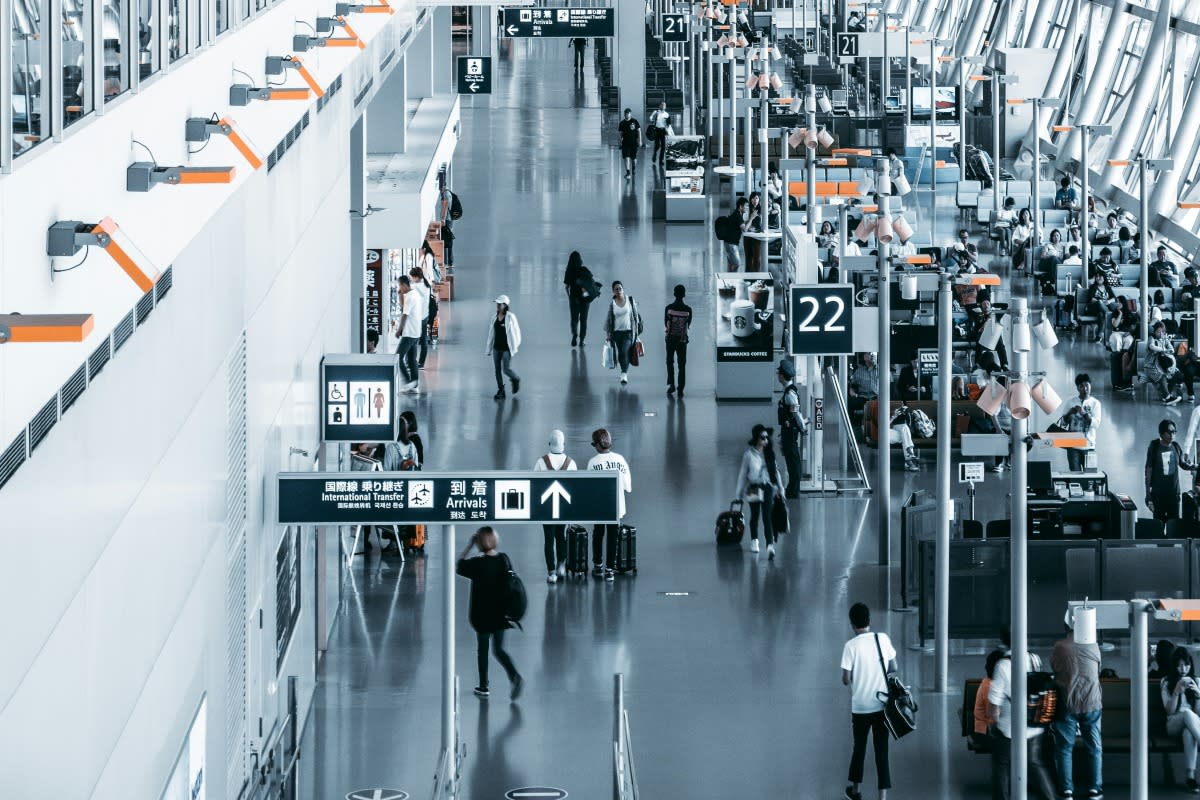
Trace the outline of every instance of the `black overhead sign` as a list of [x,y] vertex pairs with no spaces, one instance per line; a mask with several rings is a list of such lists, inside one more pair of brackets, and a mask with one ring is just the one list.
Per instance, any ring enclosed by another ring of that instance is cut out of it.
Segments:
[[614,472],[509,472],[443,473],[409,471],[387,472],[280,473],[278,477],[277,522],[283,525],[453,524],[463,522],[508,524],[523,523],[615,523],[618,519],[618,474]]
[[840,355],[853,353],[853,325],[854,287],[850,285],[832,284],[792,285],[789,294],[790,355]]
[[459,56],[457,60],[457,90],[459,94],[491,94],[492,88],[492,72],[491,57],[475,56]]
[[611,8],[530,8],[504,9],[503,30],[506,36],[516,38],[541,37],[582,37],[586,38],[613,37],[615,33],[615,9]]
[[661,25],[661,38],[663,42],[684,42],[688,40],[687,15],[680,13],[664,13],[660,15]]

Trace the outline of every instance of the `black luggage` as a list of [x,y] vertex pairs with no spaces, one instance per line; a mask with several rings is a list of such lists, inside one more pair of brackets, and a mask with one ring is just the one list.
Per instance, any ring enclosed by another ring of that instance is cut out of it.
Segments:
[[787,506],[783,496],[775,495],[772,510],[772,528],[776,536],[789,531],[789,519]]
[[615,553],[614,571],[621,574],[630,573],[637,575],[636,543],[637,527],[621,524],[618,529]]
[[727,544],[739,544],[743,538],[745,525],[742,509],[744,503],[740,500],[736,500],[730,503],[729,510],[720,513],[717,518],[715,529],[716,541],[718,545]]
[[567,551],[566,568],[568,577],[580,578],[586,577],[589,569],[589,555],[588,551],[589,537],[587,529],[578,525],[569,525],[566,530]]

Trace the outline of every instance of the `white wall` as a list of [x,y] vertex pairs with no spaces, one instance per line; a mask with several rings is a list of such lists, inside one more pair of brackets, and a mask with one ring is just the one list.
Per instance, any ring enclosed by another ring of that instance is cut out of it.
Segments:
[[[324,85],[347,67],[345,87],[319,115],[314,104],[258,104],[231,112],[261,149],[272,147],[307,107],[312,122],[274,170],[251,173],[226,141],[216,139],[194,163],[237,163],[240,175],[234,187],[159,187],[145,195],[123,191],[130,132],[153,148],[160,163],[184,163],[183,118],[224,112],[231,63],[260,76],[265,53],[285,53],[295,17],[312,19],[316,0],[289,0],[79,131],[0,178],[0,308],[31,313],[86,311],[96,314],[96,336],[84,345],[0,346],[0,442],[7,443],[136,301],[140,292],[102,252],[93,252],[84,268],[49,283],[43,231],[54,220],[114,217],[139,247],[162,267],[174,264],[174,287],[0,494],[0,797],[158,798],[200,698],[208,693],[208,796],[220,798],[225,782],[226,649],[225,572],[227,357],[247,331],[248,617],[263,609],[266,628],[255,640],[263,673],[250,680],[264,689],[274,678],[274,563],[279,530],[269,523],[272,475],[279,469],[305,469],[309,460],[289,455],[290,445],[316,452],[316,374],[321,353],[349,350],[349,142],[354,93],[403,33],[400,19],[371,15],[353,23],[365,37],[388,23],[386,48],[322,53],[318,70]],[[264,729],[269,731],[286,699],[286,674],[299,674],[304,706],[313,684],[314,545],[309,535],[303,551],[303,612],[275,695],[264,698]]]

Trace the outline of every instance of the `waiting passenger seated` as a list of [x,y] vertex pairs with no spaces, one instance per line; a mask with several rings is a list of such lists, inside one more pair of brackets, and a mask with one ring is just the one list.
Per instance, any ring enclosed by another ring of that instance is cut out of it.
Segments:
[[1180,284],[1179,274],[1175,266],[1167,257],[1167,249],[1163,246],[1158,246],[1156,253],[1156,258],[1149,266],[1149,286],[1153,287],[1158,286],[1172,288],[1178,288]]
[[852,417],[860,416],[866,404],[870,401],[878,398],[879,382],[879,371],[877,366],[875,353],[866,353],[861,361],[856,364],[852,373],[849,378],[847,397],[848,409]]
[[1093,283],[1088,287],[1084,297],[1084,304],[1083,315],[1093,317],[1099,317],[1101,322],[1092,341],[1100,341],[1110,327],[1110,317],[1120,307],[1118,300],[1104,273],[1098,270],[1093,276]]
[[1099,258],[1093,262],[1092,266],[1099,273],[1103,275],[1107,284],[1112,287],[1121,287],[1121,278],[1120,273],[1114,260],[1111,248],[1107,247],[1103,247],[1100,251]]
[[1000,648],[992,651],[987,655],[985,663],[985,677],[981,682],[976,694],[973,716],[974,720],[973,730],[970,738],[973,750],[986,751],[991,747],[988,737],[989,718],[988,695],[996,664],[1006,655]]
[[1160,321],[1151,329],[1151,336],[1147,343],[1147,357],[1143,372],[1144,379],[1158,389],[1161,402],[1170,405],[1180,402],[1181,397],[1175,390],[1182,381],[1174,354],[1174,345],[1167,333],[1164,323]]
[[907,405],[901,404],[890,421],[888,435],[888,445],[901,444],[906,471],[914,472],[919,471],[919,460],[916,452],[912,434],[912,412]]
[[1185,647],[1177,647],[1171,655],[1171,667],[1160,683],[1161,700],[1167,716],[1166,731],[1171,736],[1182,736],[1186,773],[1186,789],[1193,793],[1200,793],[1200,786],[1197,782],[1195,773],[1200,732],[1200,716],[1196,713],[1200,705],[1200,687],[1192,674],[1193,664],[1191,656]]

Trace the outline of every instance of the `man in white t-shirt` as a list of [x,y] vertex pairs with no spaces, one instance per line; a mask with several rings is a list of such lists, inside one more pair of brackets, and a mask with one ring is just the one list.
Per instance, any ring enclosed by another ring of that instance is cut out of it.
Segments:
[[409,393],[418,392],[418,370],[417,361],[418,349],[424,329],[428,312],[427,306],[421,293],[412,283],[409,275],[400,275],[399,282],[403,311],[398,325],[400,338],[397,353],[402,373],[406,383],[402,391]]
[[870,610],[866,604],[859,602],[850,607],[849,618],[856,635],[844,645],[841,663],[843,684],[851,688],[853,747],[845,796],[846,800],[861,800],[862,796],[860,789],[863,779],[868,731],[872,734],[880,800],[886,800],[887,792],[891,787],[888,753],[889,733],[885,723],[884,711],[888,688],[887,675],[896,671],[896,652],[888,634],[871,632],[870,625]]
[[[620,473],[620,490],[618,494],[618,519],[623,519],[626,512],[625,494],[632,490],[630,470],[624,458],[618,453],[612,451],[612,436],[606,428],[595,429],[592,435],[591,443],[598,453],[590,459],[586,468],[590,471],[615,471]],[[619,524],[613,525],[595,525],[592,538],[593,576],[610,581],[614,580],[614,571]],[[603,546],[607,534],[607,549]]]
[[[544,555],[548,573],[547,582],[553,584],[560,578],[565,578],[567,554],[566,526],[544,524]],[[565,454],[565,434],[560,430],[556,429],[551,432],[549,443],[549,452],[541,456],[534,464],[533,471],[577,471],[577,466],[573,459]]]
[[[990,732],[990,746],[992,757],[992,797],[1007,800],[1011,797],[1010,775],[1011,753],[1011,675],[1012,665],[1009,630],[1006,624],[1000,634],[1006,655],[996,663],[988,693]],[[1032,772],[1033,783],[1047,799],[1056,796],[1040,750],[1044,728],[1029,726],[1026,730],[1028,753],[1027,763]],[[1028,671],[1042,671],[1042,661],[1036,653],[1027,652],[1026,666]]]

